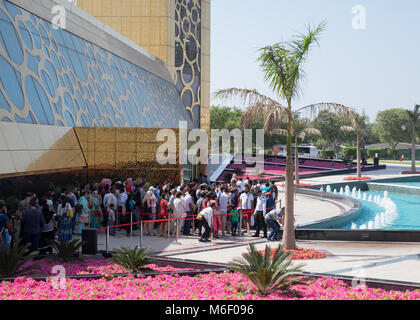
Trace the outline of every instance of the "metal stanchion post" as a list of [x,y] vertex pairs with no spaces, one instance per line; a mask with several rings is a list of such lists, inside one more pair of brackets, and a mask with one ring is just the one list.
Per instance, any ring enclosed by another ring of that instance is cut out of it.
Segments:
[[[170,236],[171,222],[172,221],[168,221],[165,223],[167,223],[167,227],[168,239]],[[168,219],[170,219],[170,215],[168,213]]]
[[179,224],[180,222],[178,216],[176,219],[176,240],[175,244],[181,245],[179,244],[182,244],[178,241],[179,237]]
[[240,210],[239,221],[239,236],[242,236],[242,210]]
[[142,249],[142,245],[143,241],[142,242],[143,236],[143,221],[141,221],[140,228],[140,246]]
[[133,234],[133,214],[131,211],[130,216],[130,235],[132,238]]
[[110,232],[110,228],[111,227],[107,226],[106,237],[106,253],[110,252],[109,251],[109,242]]

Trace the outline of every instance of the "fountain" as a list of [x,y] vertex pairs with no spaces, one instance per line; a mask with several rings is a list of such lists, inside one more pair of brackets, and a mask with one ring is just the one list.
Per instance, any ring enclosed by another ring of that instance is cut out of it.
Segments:
[[331,193],[332,190],[330,185],[329,184],[326,188],[326,192],[329,193]]
[[357,199],[360,200],[362,199],[361,191],[359,188],[357,195]]
[[347,185],[346,184],[345,191],[345,195],[349,197],[350,197],[350,187]]
[[343,195],[344,193],[343,187],[341,187],[340,190],[340,195]]
[[[376,229],[382,229],[386,227],[391,226],[398,217],[398,210],[395,204],[388,196],[388,192],[384,192],[383,198],[381,195],[371,195],[370,194],[368,198],[366,193],[363,194],[363,200],[365,201],[372,202],[385,210],[377,214],[373,220],[365,222],[359,229],[367,229],[371,230]],[[358,190],[357,195],[357,200],[362,198],[361,194],[361,190]],[[352,222],[352,229],[357,225]],[[354,194],[354,188],[353,191]]]
[[337,194],[337,189],[334,189],[334,194]]

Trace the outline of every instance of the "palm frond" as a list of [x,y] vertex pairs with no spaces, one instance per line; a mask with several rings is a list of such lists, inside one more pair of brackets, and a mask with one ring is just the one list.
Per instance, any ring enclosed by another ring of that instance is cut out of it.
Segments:
[[226,89],[221,89],[213,93],[213,98],[222,100],[233,99],[238,99],[240,103],[245,106],[249,106],[257,103],[262,104],[273,105],[278,104],[278,102],[267,96],[260,93],[255,89],[251,90],[252,89],[234,88],[228,88]]
[[321,131],[315,128],[306,128],[301,131],[300,132],[298,136],[302,141],[305,140],[306,136],[308,135],[312,135],[321,136]]
[[264,128],[267,133],[271,133],[275,129],[279,127],[281,123],[287,122],[290,114],[289,109],[283,106],[277,102],[273,100],[275,103],[255,103],[249,106],[246,111],[242,114],[241,121],[242,127],[247,128],[252,122],[254,118],[263,114],[265,118],[264,123]]
[[356,130],[355,128],[348,126],[341,126],[340,129],[341,131],[346,132],[355,132]]
[[355,117],[356,111],[352,108],[341,104],[329,102],[320,102],[322,103],[318,103],[309,105],[302,107],[294,112],[309,113],[308,117],[312,118],[318,114],[324,111],[327,111],[337,113],[342,115],[350,119],[356,118]]

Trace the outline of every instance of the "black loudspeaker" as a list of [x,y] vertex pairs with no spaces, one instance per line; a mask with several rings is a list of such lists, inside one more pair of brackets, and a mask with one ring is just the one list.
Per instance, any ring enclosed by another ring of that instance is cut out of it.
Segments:
[[91,255],[96,255],[97,253],[97,229],[82,229],[82,243],[83,241],[82,250],[82,254]]
[[374,160],[374,164],[375,166],[379,166],[379,157],[375,157]]

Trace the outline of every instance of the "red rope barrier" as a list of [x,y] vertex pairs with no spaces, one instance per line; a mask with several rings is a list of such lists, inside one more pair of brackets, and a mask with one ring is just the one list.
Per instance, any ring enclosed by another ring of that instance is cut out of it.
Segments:
[[[125,227],[126,226],[137,225],[143,222],[144,223],[166,222],[172,221],[175,221],[178,219],[174,218],[170,218],[172,219],[149,220],[135,222],[121,225],[117,225],[109,226],[109,228]],[[239,212],[235,213],[217,214],[214,215],[218,217],[223,216],[227,216],[239,214],[247,214],[252,212],[254,210],[250,209],[239,209]],[[181,221],[191,221],[198,220],[198,219],[194,217],[192,218],[179,218],[178,220]],[[103,231],[107,229],[107,227],[102,228],[97,230],[98,233]],[[275,207],[269,207],[271,208],[266,208],[266,211],[273,209]],[[148,213],[147,215],[154,215],[156,214],[152,214]],[[168,214],[173,216],[175,214]],[[130,213],[126,213],[124,214],[128,214]]]

